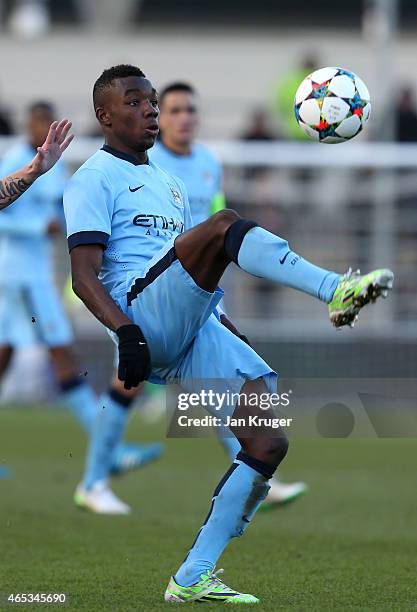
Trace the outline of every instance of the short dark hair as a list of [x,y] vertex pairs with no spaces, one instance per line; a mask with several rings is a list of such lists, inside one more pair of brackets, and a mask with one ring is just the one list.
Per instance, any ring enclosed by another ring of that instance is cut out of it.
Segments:
[[34,112],[39,111],[45,111],[49,113],[53,116],[55,115],[55,108],[53,103],[45,100],[38,100],[29,104],[27,108],[27,114],[29,115]]
[[158,97],[159,101],[159,105],[161,106],[163,101],[167,94],[174,92],[183,92],[188,93],[192,95],[196,95],[196,91],[194,87],[188,83],[177,81],[179,82],[174,82],[164,87],[159,93]]
[[106,89],[110,88],[112,85],[114,80],[130,77],[130,76],[145,77],[145,75],[141,69],[135,66],[127,64],[120,64],[104,70],[95,83],[93,89],[93,100],[94,108],[97,108],[98,104],[101,103],[101,98]]

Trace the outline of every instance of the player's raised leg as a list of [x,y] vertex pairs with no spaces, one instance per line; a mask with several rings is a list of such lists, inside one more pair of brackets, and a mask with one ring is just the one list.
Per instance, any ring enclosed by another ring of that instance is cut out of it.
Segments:
[[364,276],[349,273],[344,276],[317,266],[309,262],[291,250],[287,241],[258,226],[255,222],[243,219],[233,210],[225,209],[215,214],[209,219],[177,238],[175,245],[176,253],[182,264],[199,286],[213,292],[229,262],[233,261],[246,272],[307,293],[328,304],[331,321],[337,327],[354,323],[361,308],[381,296],[385,297],[393,282],[393,273],[387,269],[376,270]]

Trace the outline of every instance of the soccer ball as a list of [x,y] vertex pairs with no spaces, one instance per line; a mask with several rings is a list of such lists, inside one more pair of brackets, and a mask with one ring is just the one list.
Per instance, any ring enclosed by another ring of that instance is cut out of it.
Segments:
[[333,144],[346,141],[357,135],[363,128],[370,116],[371,108],[369,91],[363,81],[356,75],[350,71],[334,67],[327,67],[315,71],[306,77],[297,90],[295,97],[295,115],[300,126],[309,137],[316,141]]

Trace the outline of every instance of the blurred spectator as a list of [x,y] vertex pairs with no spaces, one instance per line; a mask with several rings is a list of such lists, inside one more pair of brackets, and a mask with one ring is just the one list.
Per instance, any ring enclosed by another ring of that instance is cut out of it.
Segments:
[[396,106],[396,140],[400,142],[413,142],[417,141],[417,111],[414,97],[414,93],[412,89],[408,87],[404,87],[400,92]]
[[15,35],[21,38],[31,40],[40,38],[49,32],[50,24],[49,6],[46,0],[13,0],[9,20],[9,27],[11,32]]
[[144,0],[75,0],[76,11],[82,22],[99,30],[120,30],[131,24],[135,17],[139,15]]
[[[273,130],[270,125],[269,116],[266,110],[259,108],[253,111],[249,118],[247,128],[240,137],[240,140],[247,141],[270,141],[278,139],[279,136]],[[244,174],[247,179],[263,179],[268,175],[269,169],[262,166],[258,166],[254,167],[246,167]]]
[[6,23],[11,33],[20,38],[30,40],[38,39],[48,34],[51,27],[52,17],[59,17],[71,15],[70,19],[78,21],[91,28],[98,30],[108,30],[112,31],[124,29],[139,19],[144,0],[72,0],[72,2],[52,0],[0,0],[0,27]]
[[318,67],[317,59],[314,54],[309,53],[305,56],[300,65],[294,68],[276,83],[273,90],[272,108],[284,130],[286,138],[309,139],[299,127],[295,118],[294,111],[294,98],[296,90],[304,78]]
[[274,132],[269,123],[269,117],[267,113],[264,109],[259,108],[254,110],[249,119],[247,130],[241,135],[241,140],[254,141],[269,141],[277,139],[279,136]]

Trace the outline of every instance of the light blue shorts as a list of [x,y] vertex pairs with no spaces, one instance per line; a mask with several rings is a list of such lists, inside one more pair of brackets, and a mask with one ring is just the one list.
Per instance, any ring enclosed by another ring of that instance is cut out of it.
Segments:
[[[140,326],[148,343],[152,361],[152,371],[151,382],[163,383],[174,381],[190,392],[199,391],[206,380],[209,389],[214,383],[217,391],[226,389],[239,392],[245,381],[263,377],[270,393],[276,392],[277,374],[259,357],[255,351],[221,324],[213,313],[223,294],[221,288],[211,293],[200,288],[176,258],[172,243],[168,245],[150,263],[144,275],[132,282],[132,288],[127,297],[118,300],[119,306],[132,321]],[[225,412],[215,415],[223,418],[232,414],[235,406],[229,406]]]
[[48,282],[40,282],[35,285],[14,285],[8,284],[0,285],[0,344],[18,348],[38,344],[43,344],[50,347],[69,345],[72,341],[73,337],[71,328],[57,291],[53,284]]

